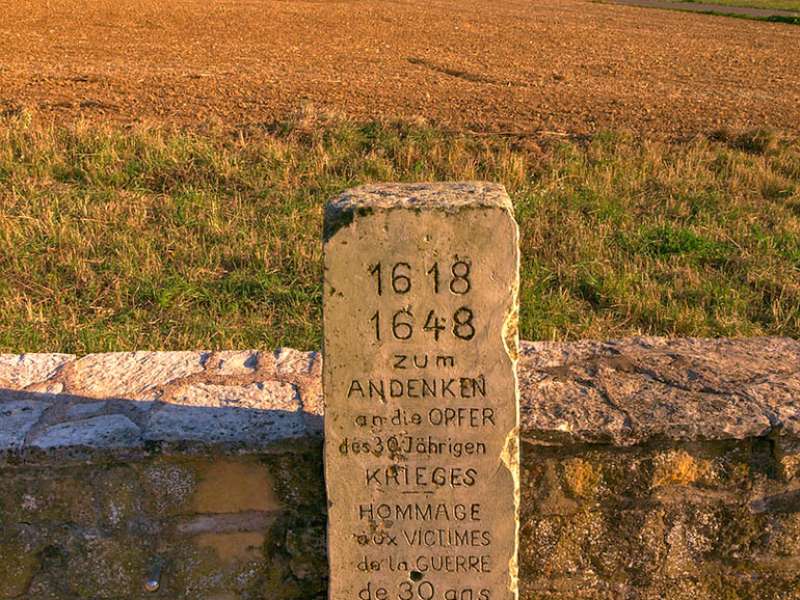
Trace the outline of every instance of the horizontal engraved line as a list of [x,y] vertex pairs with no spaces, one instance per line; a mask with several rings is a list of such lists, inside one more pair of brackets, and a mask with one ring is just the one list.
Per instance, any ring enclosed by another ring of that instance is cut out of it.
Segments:
[[191,517],[181,517],[176,520],[175,529],[176,533],[189,536],[207,533],[249,532],[265,530],[280,515],[280,511],[247,511],[239,513],[220,513],[195,515]]

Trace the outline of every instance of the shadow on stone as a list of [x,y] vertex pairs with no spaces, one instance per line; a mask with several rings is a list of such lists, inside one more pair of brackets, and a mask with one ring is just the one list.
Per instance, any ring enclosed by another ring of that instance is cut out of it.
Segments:
[[[74,459],[84,460],[93,456],[122,457],[168,452],[230,452],[240,450],[251,452],[269,452],[279,443],[282,450],[320,438],[323,416],[304,412],[299,401],[298,392],[292,384],[278,381],[265,381],[234,387],[198,383],[188,387],[167,402],[109,398],[100,399],[66,393],[41,393],[0,388],[0,452],[9,462]],[[257,408],[268,403],[286,408]]]

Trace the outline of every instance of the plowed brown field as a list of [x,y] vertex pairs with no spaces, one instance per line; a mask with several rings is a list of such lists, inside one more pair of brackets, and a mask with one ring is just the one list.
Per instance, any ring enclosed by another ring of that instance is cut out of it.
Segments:
[[359,118],[421,116],[457,127],[491,130],[588,132],[621,126],[650,134],[685,135],[726,126],[734,128],[763,127],[800,132],[800,27],[569,0],[31,0],[0,0],[0,112],[30,107],[65,120],[86,116],[125,122],[142,119],[193,125],[216,119],[235,126],[282,119],[306,105]]

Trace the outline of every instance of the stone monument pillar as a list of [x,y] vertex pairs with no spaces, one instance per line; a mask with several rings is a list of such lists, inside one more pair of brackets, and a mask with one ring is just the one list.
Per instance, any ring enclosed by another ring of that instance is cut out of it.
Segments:
[[330,600],[514,600],[517,596],[518,482],[518,393],[516,372],[519,270],[518,230],[509,198],[502,186],[488,183],[441,184],[372,185],[350,190],[328,204],[325,216],[324,333],[325,468],[329,507],[328,550],[330,569]]

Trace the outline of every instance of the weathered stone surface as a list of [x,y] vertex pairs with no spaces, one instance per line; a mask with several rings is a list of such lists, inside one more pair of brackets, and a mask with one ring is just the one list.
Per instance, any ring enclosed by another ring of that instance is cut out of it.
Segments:
[[[525,344],[520,366],[524,436],[521,465],[520,596],[523,600],[628,599],[794,599],[800,586],[800,439],[794,425],[798,416],[800,343],[789,339],[719,340],[677,340],[642,338],[617,341]],[[48,450],[45,462],[28,465],[22,442],[49,427],[91,414],[67,414],[88,395],[74,384],[65,393],[36,393],[5,383],[0,392],[0,440],[15,451],[0,461],[0,596],[31,599],[104,598],[143,600],[142,577],[156,556],[167,564],[157,596],[178,600],[201,598],[295,600],[323,600],[326,596],[325,505],[320,438],[306,423],[307,444],[281,444],[260,455],[257,444],[238,445],[234,452],[212,440],[199,442],[212,456],[186,455],[179,443],[122,463],[108,449],[97,449],[76,462],[66,450]],[[221,375],[208,355],[204,371],[144,392],[146,396],[158,392],[165,406],[186,386],[201,383],[243,388],[274,376],[273,352],[263,352],[256,373],[245,367]],[[124,400],[96,388],[103,414],[122,414],[145,431],[151,402]],[[297,388],[304,416],[309,408],[304,394],[318,384],[320,360],[314,360],[309,374],[283,369],[280,380]],[[29,385],[58,390],[72,366],[68,361],[49,378]],[[273,397],[261,396],[261,409],[269,410]]]
[[47,427],[34,436],[30,442],[31,447],[45,450],[71,448],[119,449],[136,448],[142,445],[141,430],[132,421],[123,415],[104,415],[62,423]]
[[20,355],[0,354],[0,388],[7,387],[13,389],[23,389],[29,386],[52,378],[57,371],[67,363],[74,360],[75,356],[66,354],[43,354],[29,353]]
[[307,375],[312,374],[314,369],[315,363],[320,360],[319,353],[313,352],[304,352],[289,348],[281,348],[276,351],[275,362],[276,373],[281,376],[286,376],[298,374]]
[[257,351],[252,350],[248,351],[224,351],[211,353],[205,361],[206,368],[224,376],[243,375],[248,375],[254,373],[262,361],[262,355]]
[[72,370],[67,379],[68,391],[91,397],[115,397],[142,400],[153,400],[158,398],[157,389],[171,382],[203,371],[204,353],[196,352],[130,352],[124,353],[92,354],[77,360],[72,366]]
[[[777,435],[788,438],[800,438],[800,342],[782,337],[733,340],[635,338],[627,340],[523,343],[519,364],[522,434],[529,442],[545,444],[608,443],[625,446],[656,440],[693,441],[739,439]],[[221,429],[204,443],[235,439],[237,430],[252,417],[232,415],[237,411],[301,412],[303,427],[291,433],[317,439],[322,429],[321,355],[285,349],[275,352],[161,353],[112,354],[107,361],[95,355],[89,363],[115,365],[134,364],[135,378],[127,377],[123,386],[112,377],[77,376],[69,373],[76,362],[63,355],[39,355],[35,362],[51,378],[39,381],[40,375],[31,375],[31,358],[20,360],[20,355],[0,355],[2,365],[20,365],[21,375],[5,375],[8,379],[0,391],[0,449],[19,449],[31,429],[104,414],[121,414],[130,418],[150,441],[180,441],[183,432],[193,431],[185,412],[197,407],[201,416],[223,407],[225,414],[215,422]],[[243,392],[251,400],[244,403],[213,401],[210,406],[184,406],[180,397],[190,385],[211,385],[238,390],[272,377],[293,386],[298,397],[287,404],[285,394]],[[201,431],[212,433],[211,426],[194,429],[190,440],[204,442]],[[148,412],[165,411],[152,421],[155,430],[148,434]],[[150,384],[146,364],[158,364]],[[36,425],[50,406],[46,422]],[[178,364],[174,374],[165,366]],[[153,397],[161,398],[153,409]],[[141,355],[139,362],[130,358]]]
[[[523,451],[523,540],[520,557],[522,597],[566,600],[574,598],[794,598],[799,577],[791,567],[800,549],[797,540],[788,541],[795,530],[800,497],[785,492],[796,484],[777,476],[776,464],[768,440],[744,442],[707,442],[688,445],[618,447],[602,445],[551,448],[526,444]],[[756,512],[743,501],[755,492],[761,498],[781,498],[782,505]]]
[[741,439],[777,431],[795,436],[800,406],[800,343],[791,339],[761,338],[745,340],[710,340],[650,338],[636,338],[609,342],[577,342],[569,344],[541,342],[524,344],[520,364],[522,430],[526,440],[550,443],[593,442],[629,445],[652,439],[691,440]]
[[511,202],[503,186],[496,184],[480,182],[462,182],[458,183],[421,183],[415,184],[385,183],[362,186],[348,190],[329,203],[326,209],[325,224],[328,235],[333,234],[340,227],[349,225],[356,216],[369,214],[373,211],[396,210],[409,210],[413,211],[434,209],[452,215],[464,209],[490,209],[513,210]]
[[251,444],[259,447],[279,440],[302,436],[306,432],[299,399],[295,388],[292,384],[276,381],[268,381],[249,384],[243,387],[203,384],[190,384],[181,388],[173,394],[169,403],[160,405],[151,411],[145,433],[146,440],[173,442],[191,441],[209,443],[230,443]]
[[0,541],[0,592],[0,599],[12,599],[22,597],[28,590],[38,565],[37,558],[21,535],[13,536],[1,536]]
[[[3,364],[20,366],[21,376],[13,376],[19,387],[0,388],[0,407],[4,407],[8,418],[0,422],[0,439],[7,449],[21,450],[29,432],[46,441],[53,432],[63,435],[74,431],[75,441],[72,447],[86,449],[79,426],[56,427],[64,422],[85,420],[91,417],[118,415],[126,418],[142,430],[141,439],[158,443],[196,442],[206,447],[220,443],[259,446],[285,439],[320,435],[322,425],[320,361],[317,353],[284,349],[275,353],[251,351],[239,352],[118,353],[95,355],[64,363],[61,355],[38,357],[38,364],[62,366],[41,370],[51,378],[32,383],[29,376],[31,359],[12,355],[2,355]],[[64,458],[71,458],[68,452],[70,445],[58,446]],[[137,438],[132,438],[131,451],[141,446]],[[107,446],[99,444],[87,447],[101,450]],[[43,410],[49,406],[54,408],[43,418]]]
[[141,484],[146,496],[150,501],[150,510],[160,517],[164,517],[185,514],[194,514],[193,500],[196,493],[199,480],[198,466],[194,460],[183,460],[179,457],[162,458],[150,462],[142,469]]
[[[310,589],[310,584],[296,582],[288,563],[281,568],[264,547],[268,539],[286,548],[286,529],[296,523],[284,496],[273,488],[274,473],[268,463],[277,456],[175,459],[152,457],[142,461],[75,464],[52,469],[0,467],[0,553],[0,598],[50,599],[107,598],[117,600],[140,600],[150,596],[141,589],[145,576],[156,560],[164,564],[157,597],[186,600],[230,594],[235,598],[299,600],[313,595],[284,596],[285,588]],[[296,467],[290,477],[322,483]],[[306,522],[319,524],[322,507],[305,517]],[[266,572],[275,572],[278,584],[265,586]]]
[[517,355],[518,232],[509,200],[502,187],[491,183],[366,186],[346,193],[330,204],[326,212],[324,311],[325,468],[328,493],[328,558],[330,566],[330,600],[362,598],[463,598],[511,600],[517,597],[518,395],[515,366]]
[[296,382],[301,392],[301,402],[307,430],[309,435],[322,435],[324,406],[321,380],[322,364],[322,355],[318,352],[301,352],[287,348],[280,348],[276,353],[276,361],[275,365],[277,377]]
[[79,419],[97,416],[107,409],[108,403],[107,401],[96,401],[94,402],[83,402],[72,405],[67,409],[65,414],[68,419]]
[[41,417],[42,413],[51,405],[43,401],[29,400],[11,400],[0,403],[0,456],[6,452],[15,452],[21,449],[25,441],[26,436]]
[[267,467],[258,460],[248,461],[242,459],[232,460],[220,459],[198,470],[198,484],[193,496],[193,510],[197,513],[220,513],[279,512],[283,508],[274,490],[274,486]]

